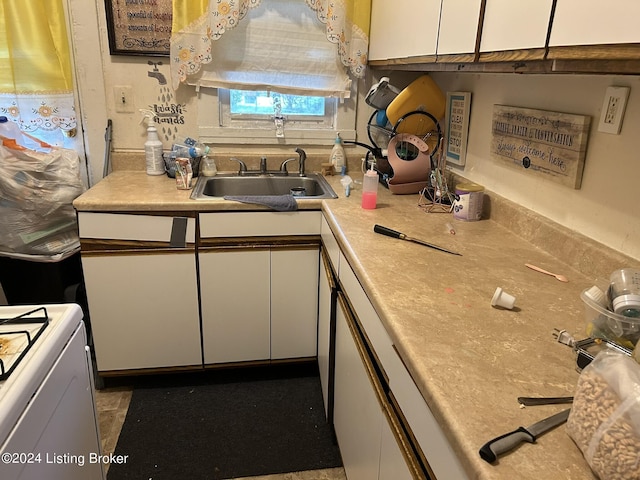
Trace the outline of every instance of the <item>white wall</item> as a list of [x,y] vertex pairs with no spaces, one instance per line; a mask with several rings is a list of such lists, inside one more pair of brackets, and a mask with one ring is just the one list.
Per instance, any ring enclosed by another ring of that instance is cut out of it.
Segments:
[[[530,75],[498,74],[462,74],[434,73],[433,77],[444,91],[472,91],[472,102],[466,166],[460,173],[511,200],[636,259],[640,259],[640,187],[640,159],[637,154],[640,128],[640,76]],[[549,180],[536,178],[493,161],[489,156],[493,104],[500,104],[592,116],[581,188],[577,190],[559,185]],[[620,135],[600,133],[597,128],[606,88],[611,85],[631,87],[626,111]]]

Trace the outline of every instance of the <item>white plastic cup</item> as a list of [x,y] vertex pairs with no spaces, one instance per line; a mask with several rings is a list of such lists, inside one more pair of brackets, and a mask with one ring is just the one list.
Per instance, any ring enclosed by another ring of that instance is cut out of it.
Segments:
[[515,297],[505,292],[501,287],[497,287],[495,292],[491,301],[491,306],[497,306],[511,310],[514,306],[515,302]]

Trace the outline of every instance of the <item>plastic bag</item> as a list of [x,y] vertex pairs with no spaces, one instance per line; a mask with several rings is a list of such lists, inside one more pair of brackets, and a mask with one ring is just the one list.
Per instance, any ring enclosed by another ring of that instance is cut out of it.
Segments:
[[582,371],[578,383],[571,412],[567,422],[567,432],[580,449],[591,468],[602,480],[625,480],[640,479],[640,365],[627,355],[610,349],[605,349]]
[[26,255],[44,256],[58,259],[79,249],[79,243],[76,214],[71,202],[85,190],[80,175],[79,156],[74,150],[52,147],[42,142],[44,152],[30,150],[0,136],[0,208],[0,254],[22,258]]

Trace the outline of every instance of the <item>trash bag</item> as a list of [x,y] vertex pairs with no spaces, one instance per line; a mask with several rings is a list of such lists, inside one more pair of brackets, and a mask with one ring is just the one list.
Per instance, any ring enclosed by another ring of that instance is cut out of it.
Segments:
[[79,156],[76,151],[52,146],[42,142],[43,151],[32,150],[18,144],[13,140],[0,136],[0,255],[22,258],[29,256],[40,257],[39,261],[52,261],[47,259],[61,259],[79,249],[79,243],[76,213],[72,205],[73,200],[83,193],[85,189],[80,174]]

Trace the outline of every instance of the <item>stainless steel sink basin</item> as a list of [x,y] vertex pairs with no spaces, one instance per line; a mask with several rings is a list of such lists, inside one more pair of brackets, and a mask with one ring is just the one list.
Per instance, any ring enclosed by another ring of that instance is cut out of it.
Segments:
[[311,198],[315,199],[332,198],[337,198],[336,194],[323,176],[315,173],[311,173],[304,176],[255,175],[219,174],[213,177],[199,177],[191,195],[191,199],[202,200],[227,196],[263,196],[292,194],[292,188],[298,198]]

